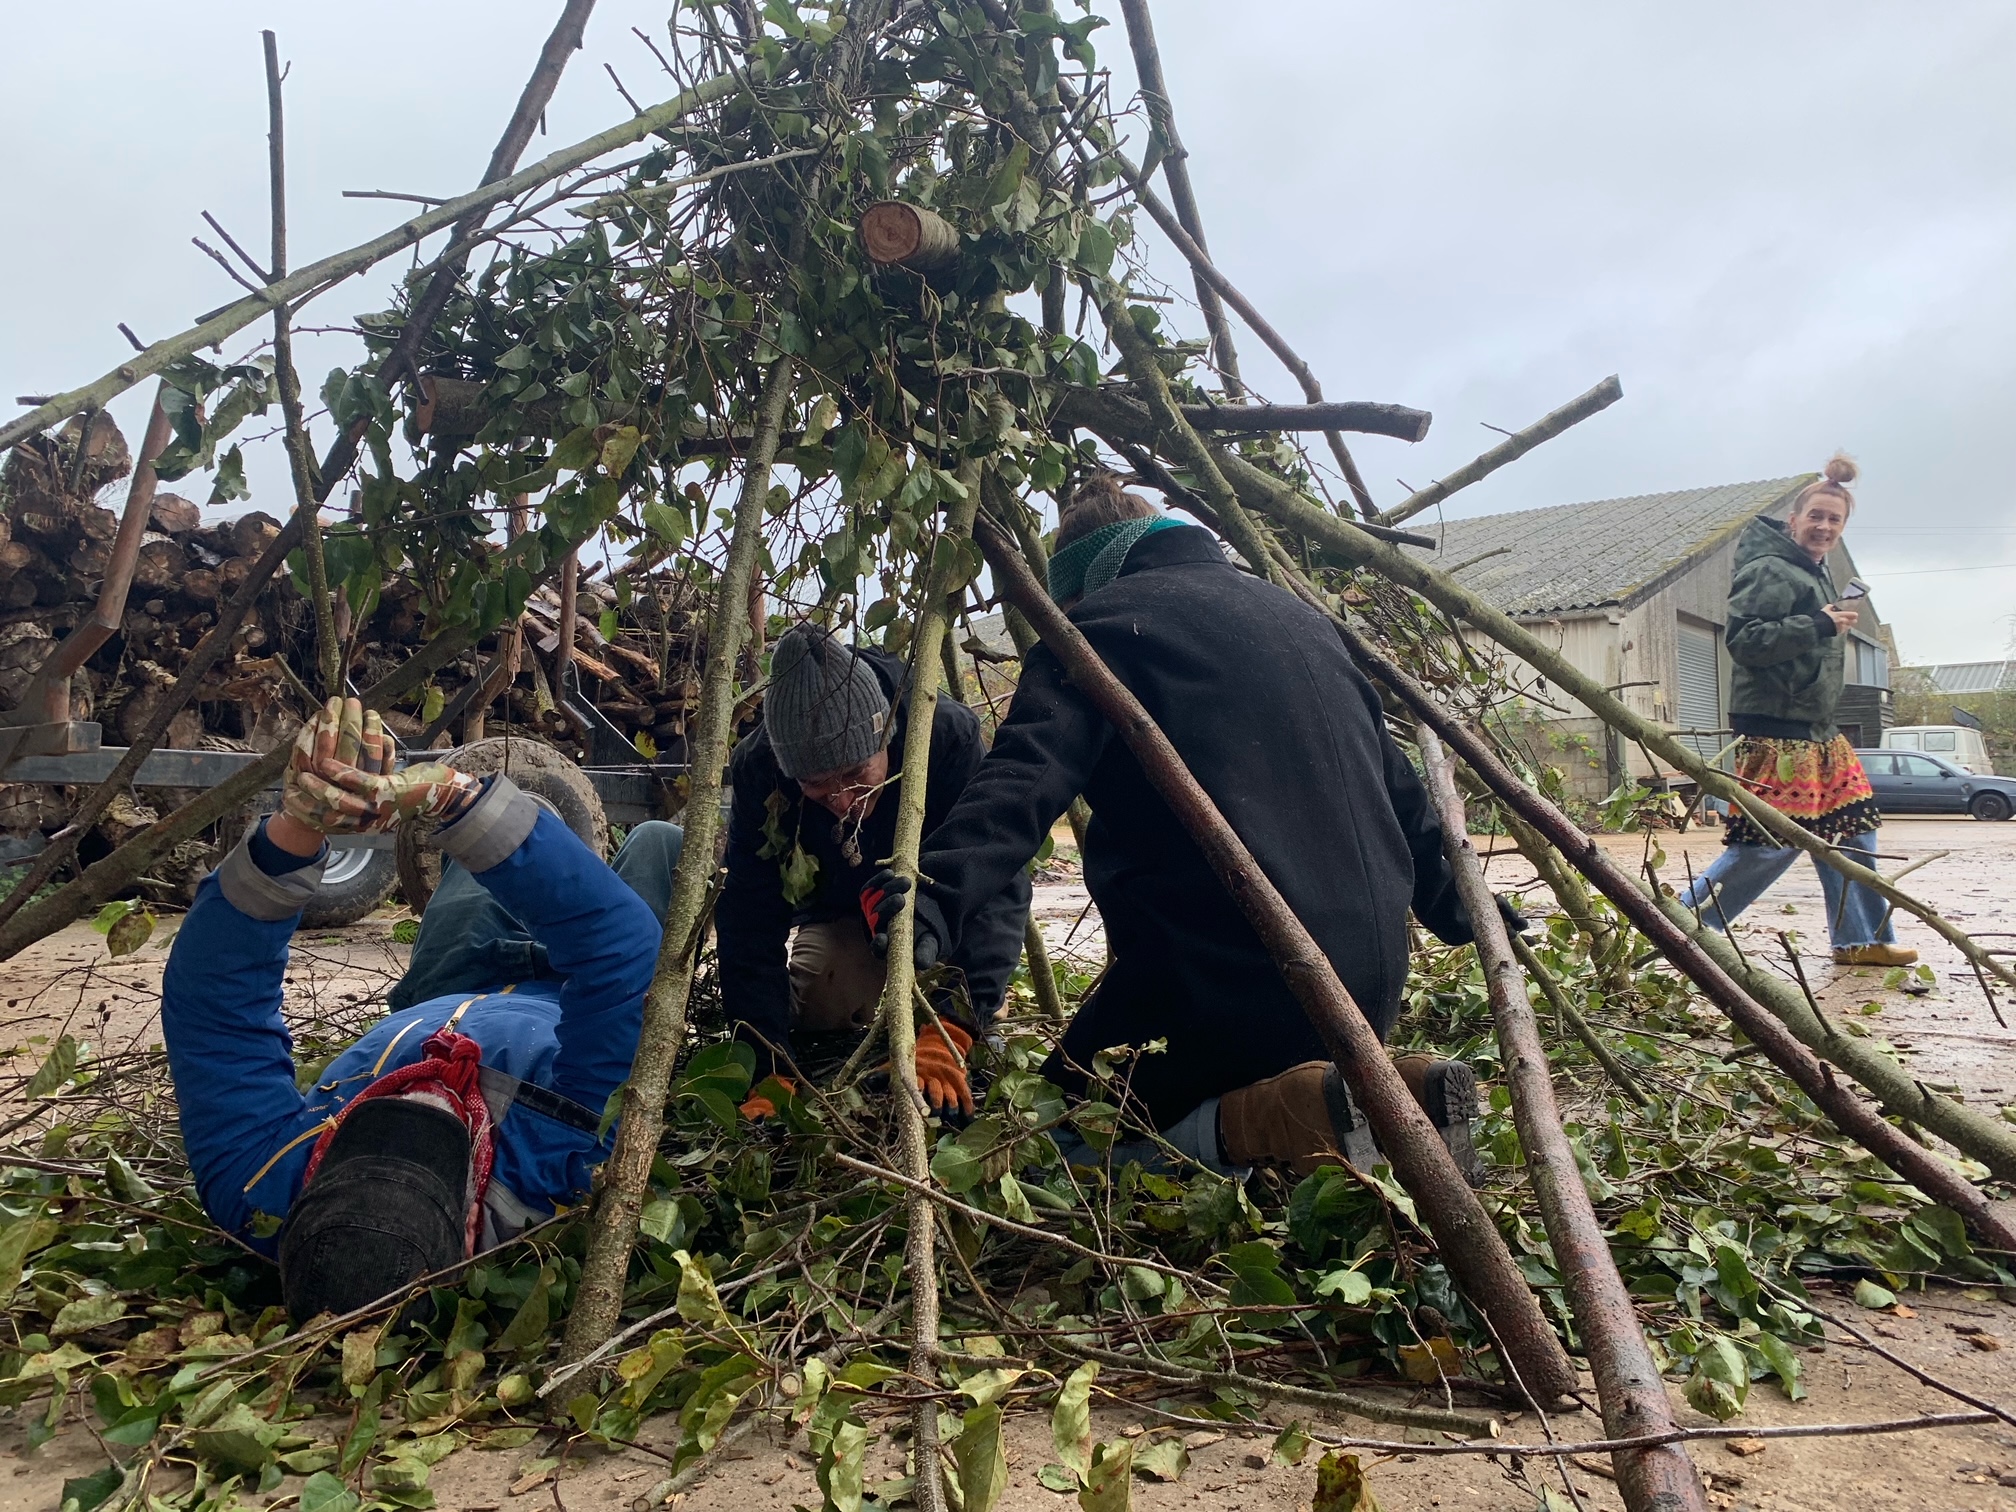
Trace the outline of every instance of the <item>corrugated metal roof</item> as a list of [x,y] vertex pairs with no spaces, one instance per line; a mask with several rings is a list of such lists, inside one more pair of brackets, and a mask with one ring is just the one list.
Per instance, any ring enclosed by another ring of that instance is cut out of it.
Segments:
[[1625,604],[1692,560],[1714,550],[1752,518],[1814,479],[1810,473],[1782,478],[1451,520],[1437,526],[1415,522],[1409,527],[1443,539],[1436,566],[1459,570],[1456,579],[1505,612],[1516,614],[1562,613]]
[[1964,694],[2016,690],[2016,661],[1986,661],[1960,664],[1938,664],[1909,670],[1918,672],[1928,679],[1935,690],[1949,694]]

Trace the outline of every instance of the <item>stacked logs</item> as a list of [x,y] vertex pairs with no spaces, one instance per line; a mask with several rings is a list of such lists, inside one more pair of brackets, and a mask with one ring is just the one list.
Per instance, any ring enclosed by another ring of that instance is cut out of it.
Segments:
[[[114,487],[132,468],[127,445],[107,415],[23,442],[0,465],[0,710],[15,708],[47,655],[94,607],[107,566],[124,491]],[[170,492],[155,495],[120,630],[77,674],[72,687],[72,718],[99,720],[107,745],[130,745],[165,697],[194,650],[281,528],[273,515],[256,509],[227,519]],[[697,703],[703,601],[689,579],[667,572],[632,573],[620,593],[595,563],[580,573],[571,654],[579,703],[591,704],[643,752],[667,762],[682,758],[686,717]],[[501,627],[386,719],[403,741],[441,747],[509,728],[542,736],[573,756],[586,754],[584,731],[559,683],[560,596],[549,586],[533,597],[517,625]],[[233,636],[231,647],[169,726],[166,747],[269,750],[292,737],[313,695],[315,616],[284,571],[270,581]],[[428,585],[408,572],[389,574],[367,619],[356,624],[339,612],[353,684],[370,685],[406,661],[427,639]],[[67,821],[83,791],[48,784],[0,783],[0,841],[53,832]],[[499,691],[483,709],[461,696],[475,679],[493,674],[516,641],[515,675],[490,678]],[[117,804],[99,826],[107,843],[122,839],[105,828],[134,820]],[[141,805],[181,795],[142,793]]]

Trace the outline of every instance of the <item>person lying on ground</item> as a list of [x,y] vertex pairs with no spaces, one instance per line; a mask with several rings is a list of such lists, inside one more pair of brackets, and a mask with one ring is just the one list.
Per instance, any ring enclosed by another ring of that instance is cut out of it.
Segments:
[[[1733,663],[1730,724],[1738,737],[1734,775],[1746,788],[1852,858],[1872,866],[1881,814],[1858,754],[1833,721],[1844,686],[1846,644],[1860,611],[1837,600],[1825,559],[1840,540],[1855,503],[1847,485],[1858,476],[1853,461],[1840,455],[1828,462],[1823,478],[1801,490],[1785,523],[1761,516],[1747,524],[1736,548],[1725,640]],[[1724,849],[1681,898],[1711,927],[1722,931],[1791,866],[1802,852],[1779,842],[1738,809],[1727,817]],[[1843,965],[1902,966],[1917,961],[1917,951],[1897,945],[1891,909],[1879,895],[1817,859],[1834,961]]]
[[[1419,778],[1388,736],[1377,697],[1326,619],[1283,590],[1232,566],[1208,531],[1164,518],[1108,475],[1084,484],[1062,514],[1048,589],[1119,679],[1138,698],[1322,949],[1382,1040],[1395,1023],[1409,969],[1409,909],[1444,942],[1461,945],[1474,937],[1442,849],[1442,831]],[[1132,1061],[1125,1096],[1168,1142],[1215,1171],[1274,1161],[1304,1172],[1344,1155],[1361,1168],[1375,1157],[1363,1117],[1257,933],[1123,740],[1044,647],[1030,654],[990,755],[923,849],[915,908],[919,958],[959,949],[978,903],[1023,869],[1073,797],[1082,792],[1093,811],[1084,854],[1086,883],[1105,926],[1110,963],[1042,1071],[1070,1095],[1084,1096],[1097,1052],[1164,1039],[1167,1049]],[[1398,1058],[1400,1069],[1470,1179],[1483,1174],[1470,1134],[1476,1083],[1469,1067],[1423,1055]],[[885,922],[904,906],[906,882],[882,874],[863,896]]]
[[[715,912],[724,1009],[738,1036],[757,1050],[759,1091],[743,1108],[753,1118],[775,1112],[759,1086],[766,1075],[791,1068],[791,1031],[829,1032],[868,1025],[877,1011],[885,975],[860,904],[861,887],[892,852],[909,707],[901,661],[873,648],[849,648],[817,626],[799,625],[775,646],[760,726],[733,751],[726,883]],[[984,897],[975,897],[958,944],[944,953],[951,985],[933,995],[947,1032],[919,1053],[922,1088],[934,1108],[973,1110],[962,1054],[998,1010],[1022,950],[1032,893],[1026,867],[997,878]],[[986,755],[976,714],[951,698],[939,698],[933,720],[924,815],[927,838],[944,819]]]
[[[352,698],[334,701],[303,729],[283,783],[282,810],[259,822],[204,883],[172,947],[163,983],[162,1023],[186,1151],[204,1208],[219,1226],[279,1262],[284,1301],[296,1321],[369,1304],[588,1197],[591,1173],[611,1148],[598,1131],[606,1101],[630,1072],[681,832],[657,822],[633,829],[612,870],[557,817],[502,776],[480,779],[433,762],[392,771],[393,743]],[[403,820],[432,824],[445,864],[392,1012],[300,1088],[282,1008],[291,939],[328,855],[327,836],[380,832]]]

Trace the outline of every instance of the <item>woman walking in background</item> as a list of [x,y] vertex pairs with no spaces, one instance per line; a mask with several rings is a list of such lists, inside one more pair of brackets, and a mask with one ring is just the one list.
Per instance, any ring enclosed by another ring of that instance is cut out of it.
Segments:
[[[1880,814],[1860,759],[1833,722],[1844,681],[1845,638],[1860,616],[1837,601],[1824,561],[1842,535],[1855,502],[1847,487],[1858,475],[1853,461],[1836,455],[1821,478],[1800,492],[1785,523],[1762,517],[1752,520],[1737,543],[1726,640],[1732,661],[1731,726],[1738,737],[1735,776],[1745,787],[1831,845],[1871,865]],[[1681,899],[1711,926],[1722,930],[1787,870],[1801,852],[1776,841],[1739,810],[1728,818],[1724,850]],[[1897,945],[1888,907],[1880,896],[1816,859],[1836,964],[1898,966],[1915,963],[1917,952]]]

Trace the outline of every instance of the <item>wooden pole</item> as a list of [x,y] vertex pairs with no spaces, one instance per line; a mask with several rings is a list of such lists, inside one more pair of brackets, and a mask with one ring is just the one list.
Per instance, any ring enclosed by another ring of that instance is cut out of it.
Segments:
[[[1662,1434],[1675,1428],[1665,1385],[1615,1263],[1563,1127],[1544,1049],[1513,946],[1467,832],[1465,807],[1454,781],[1452,765],[1431,727],[1417,725],[1417,740],[1459,894],[1472,920],[1526,1167],[1595,1381],[1608,1437],[1616,1439]],[[1620,1491],[1630,1512],[1708,1512],[1704,1489],[1684,1446],[1673,1444],[1645,1450],[1619,1450],[1611,1456]]]
[[1111,722],[1254,927],[1351,1088],[1400,1181],[1414,1198],[1458,1287],[1484,1312],[1502,1345],[1506,1370],[1542,1405],[1574,1389],[1576,1373],[1499,1235],[1330,963],[1151,717],[1037,583],[1006,535],[985,520],[975,532],[994,574],[995,588],[1021,611],[1076,685]]

